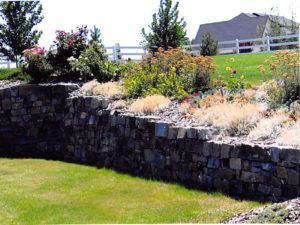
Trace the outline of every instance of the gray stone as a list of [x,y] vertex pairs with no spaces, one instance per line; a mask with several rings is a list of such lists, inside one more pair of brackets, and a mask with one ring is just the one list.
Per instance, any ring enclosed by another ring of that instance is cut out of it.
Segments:
[[153,159],[153,151],[152,153],[151,149],[145,149],[144,152],[144,158],[146,162],[151,162]]
[[276,167],[277,171],[277,176],[280,178],[287,179],[287,171],[285,167]]
[[191,139],[195,139],[197,136],[197,130],[194,128],[188,128],[187,131],[187,138]]
[[235,169],[240,170],[241,168],[241,159],[239,158],[231,158],[230,161],[230,167],[231,169]]
[[271,190],[270,186],[265,185],[263,184],[259,184],[258,189],[259,192],[263,193],[268,195],[271,191]]
[[85,119],[87,115],[87,113],[85,112],[81,112],[80,115],[79,119],[80,118],[81,119]]
[[169,127],[168,132],[168,139],[177,139],[178,131],[178,127]]
[[219,168],[220,164],[220,163],[219,159],[215,158],[210,158],[208,161],[208,163],[207,167],[210,168]]
[[229,158],[230,154],[230,150],[232,146],[231,146],[227,144],[222,144],[221,149],[221,158]]
[[223,179],[230,180],[233,178],[234,178],[235,174],[235,171],[231,169],[223,168],[219,168],[217,172],[218,176]]
[[187,129],[187,128],[180,127],[178,130],[177,140],[178,139],[182,139],[186,137]]
[[158,137],[167,137],[168,135],[168,123],[156,123],[155,126],[155,136]]
[[100,104],[101,106],[101,101],[97,98],[93,97],[95,98],[92,98],[91,103],[92,104],[90,104],[92,109],[96,109],[99,108]]
[[271,157],[271,160],[274,162],[279,162],[280,160],[279,156],[280,152],[280,149],[278,148],[272,147],[271,149],[270,147],[269,153]]
[[287,183],[291,185],[299,186],[299,179],[300,173],[295,170],[289,169],[287,171]]
[[6,98],[2,99],[2,107],[4,110],[8,110],[11,109],[11,100],[9,98]]
[[180,156],[178,152],[176,151],[171,151],[171,155],[170,156],[172,161],[176,162],[176,163],[180,161]]
[[261,181],[260,175],[259,174],[245,171],[242,171],[241,174],[241,178],[240,178],[242,182],[252,183],[256,183]]
[[205,141],[203,144],[203,155],[206,156],[210,156],[211,155],[212,147],[212,143],[208,142]]

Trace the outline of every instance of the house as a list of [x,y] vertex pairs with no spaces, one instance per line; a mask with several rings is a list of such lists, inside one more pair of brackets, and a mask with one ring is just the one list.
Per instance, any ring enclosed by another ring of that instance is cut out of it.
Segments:
[[[246,39],[253,39],[257,38],[264,37],[270,28],[271,22],[273,21],[272,16],[264,14],[256,13],[248,14],[250,13],[242,13],[228,21],[217,22],[213,23],[203,24],[200,25],[195,39],[193,40],[192,44],[201,44],[202,39],[203,35],[207,32],[211,32],[213,38],[221,42],[228,41],[232,41],[237,39],[241,40]],[[279,20],[280,24],[284,24],[282,26],[289,24],[290,25],[292,21],[283,17],[276,17],[280,19]],[[229,47],[235,47],[235,44],[229,44],[222,46],[221,44],[220,48],[224,47],[228,48]],[[246,41],[245,45],[251,44]],[[251,49],[251,51],[255,51],[255,49]]]

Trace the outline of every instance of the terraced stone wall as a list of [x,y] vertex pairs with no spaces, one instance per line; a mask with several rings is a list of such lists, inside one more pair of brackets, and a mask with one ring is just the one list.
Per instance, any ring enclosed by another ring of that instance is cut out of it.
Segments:
[[134,175],[180,183],[193,188],[205,188],[222,191],[234,195],[252,198],[268,199],[273,201],[300,196],[300,150],[290,148],[253,146],[247,144],[233,145],[218,143],[210,140],[212,130],[208,129],[182,128],[162,122],[153,122],[150,117],[134,117],[126,115],[121,115],[116,111],[106,109],[110,100],[94,97],[69,97],[67,93],[79,87],[72,85],[41,86],[37,85],[26,85],[7,89],[0,89],[0,152],[2,156],[51,158],[78,162],[111,168]]

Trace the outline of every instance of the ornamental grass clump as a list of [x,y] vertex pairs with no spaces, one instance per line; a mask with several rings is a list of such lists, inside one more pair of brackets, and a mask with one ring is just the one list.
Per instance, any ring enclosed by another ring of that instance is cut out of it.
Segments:
[[280,109],[274,113],[274,115],[268,118],[264,118],[259,121],[257,125],[250,133],[248,137],[248,139],[253,140],[265,140],[271,138],[277,138],[280,134],[285,125],[289,118],[289,116],[284,110]]
[[300,148],[300,119],[298,119],[293,125],[284,129],[281,134],[280,137],[279,143],[285,145],[293,146],[296,147]]
[[201,108],[194,111],[193,116],[198,119],[200,124],[206,126],[212,126],[220,129],[223,133],[225,135],[237,136],[238,135],[245,135],[249,133],[251,129],[253,129],[256,124],[262,116],[262,114],[265,109],[259,104],[255,104],[245,103],[247,104],[235,103],[230,104],[228,103],[221,103],[208,108]]
[[110,98],[114,98],[122,95],[122,86],[116,82],[106,82],[108,83],[103,83],[99,84],[94,87],[93,87],[92,91],[94,95],[104,95]]
[[138,112],[149,113],[154,112],[154,111],[163,109],[169,106],[171,102],[170,99],[167,98],[161,95],[155,95],[151,96],[148,96],[144,98],[140,98],[138,99],[130,105],[130,110],[134,112]]

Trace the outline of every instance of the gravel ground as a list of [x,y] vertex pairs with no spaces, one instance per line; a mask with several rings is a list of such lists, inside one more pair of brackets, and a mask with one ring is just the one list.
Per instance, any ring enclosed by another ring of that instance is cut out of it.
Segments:
[[9,88],[14,86],[18,86],[18,85],[26,83],[27,82],[16,80],[18,81],[13,81],[13,82],[5,80],[0,80],[0,89],[5,88]]
[[[240,213],[235,216],[229,220],[224,223],[231,223],[235,224],[244,223],[248,223],[259,216],[263,213],[275,206],[281,206],[287,210],[288,210],[288,214],[283,216],[281,219],[282,219],[284,223],[300,224],[300,198],[296,198],[296,199],[289,200],[281,203],[277,203],[270,206],[256,209],[244,213]],[[271,218],[265,217],[264,216],[265,221],[273,221],[271,220],[275,218]],[[278,218],[277,218],[275,219],[280,219]]]

